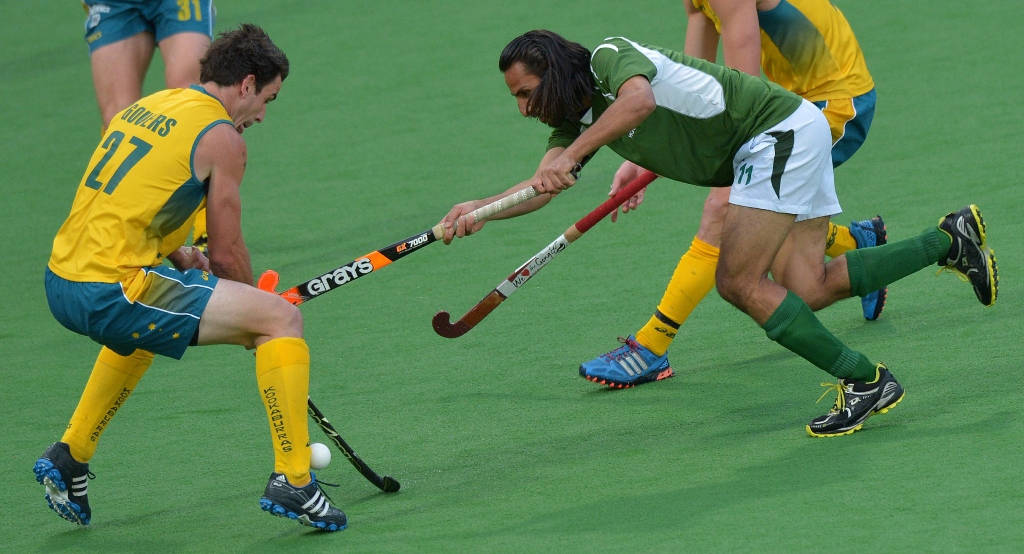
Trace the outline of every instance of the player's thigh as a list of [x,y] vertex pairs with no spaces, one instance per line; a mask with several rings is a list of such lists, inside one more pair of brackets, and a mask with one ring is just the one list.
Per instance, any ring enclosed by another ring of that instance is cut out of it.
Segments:
[[773,280],[807,300],[802,292],[819,288],[824,277],[824,254],[828,223],[827,216],[814,219],[797,222],[793,227],[772,263],[771,270]]
[[152,35],[145,31],[120,41],[103,46],[92,52],[90,60],[97,100],[105,128],[116,114],[141,98],[143,81],[155,47]]
[[159,44],[161,54],[165,64],[165,80],[167,88],[185,88],[194,84],[199,84],[200,76],[200,66],[199,62],[205,54],[211,42],[211,38],[204,34],[193,32],[182,32],[165,37]]
[[224,279],[219,280],[202,315],[199,327],[198,343],[202,345],[217,344],[237,344],[251,348],[274,338],[287,337],[302,337],[302,316],[298,309],[277,295],[240,283]]
[[720,247],[722,230],[729,203],[731,187],[716,187],[711,189],[704,204],[697,236],[704,242],[716,247]]
[[722,232],[722,242],[716,274],[716,284],[719,294],[726,300],[739,308],[760,323],[766,321],[785,296],[785,291],[771,285],[766,278],[774,259],[794,224],[794,215],[735,205],[729,205]]

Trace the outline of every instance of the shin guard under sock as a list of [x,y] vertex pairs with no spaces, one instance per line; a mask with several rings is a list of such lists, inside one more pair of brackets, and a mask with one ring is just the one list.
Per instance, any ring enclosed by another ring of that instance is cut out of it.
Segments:
[[88,462],[94,455],[99,438],[113,417],[130,395],[143,375],[150,366],[155,355],[139,349],[129,356],[121,356],[108,348],[103,346],[95,363],[78,405],[61,440],[68,445],[73,458],[80,462]]
[[268,417],[275,455],[275,472],[284,474],[290,483],[297,486],[305,485],[310,481],[309,470],[310,454],[307,409],[309,382],[309,351],[304,339],[287,337],[270,340],[256,348],[256,374],[260,392]]
[[875,365],[862,354],[849,348],[824,327],[806,304],[795,293],[789,292],[785,299],[762,327],[769,338],[810,362],[819,368],[839,378],[864,381],[876,378]]
[[715,272],[719,255],[719,249],[695,237],[689,249],[679,261],[656,312],[648,322],[636,335],[636,341],[659,356],[666,352],[681,325],[700,302],[715,287]]

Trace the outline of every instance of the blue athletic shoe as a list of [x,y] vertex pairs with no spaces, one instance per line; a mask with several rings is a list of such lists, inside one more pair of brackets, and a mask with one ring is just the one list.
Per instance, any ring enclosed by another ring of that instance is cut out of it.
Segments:
[[[857,222],[850,222],[850,232],[857,244],[858,249],[883,245],[887,243],[887,231],[881,216],[877,216],[870,219]],[[864,318],[871,321],[876,320],[882,312],[887,298],[887,286],[861,297]]]
[[658,356],[637,342],[632,335],[627,338],[618,337],[623,346],[582,364],[579,369],[580,375],[590,381],[613,388],[623,389],[672,377],[674,374],[666,355]]
[[347,523],[346,515],[340,510],[331,506],[327,496],[320,487],[314,474],[310,474],[312,478],[311,483],[303,487],[297,487],[289,483],[284,475],[277,473],[272,473],[264,494],[259,502],[262,509],[274,515],[296,520],[304,525],[328,532],[345,530]]
[[45,497],[50,508],[64,519],[83,526],[89,524],[91,516],[87,495],[88,480],[95,477],[89,470],[88,464],[79,462],[73,458],[68,445],[62,442],[56,442],[47,449],[34,465],[34,470],[36,481],[46,487]]

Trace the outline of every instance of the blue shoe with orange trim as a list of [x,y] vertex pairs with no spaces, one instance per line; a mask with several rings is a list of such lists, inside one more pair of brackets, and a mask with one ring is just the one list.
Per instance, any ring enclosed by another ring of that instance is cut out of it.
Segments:
[[580,375],[590,381],[613,388],[623,389],[672,377],[674,374],[666,355],[658,356],[637,342],[631,334],[628,338],[618,337],[623,346],[582,364],[579,369]]
[[[857,249],[885,245],[887,241],[887,230],[880,215],[867,220],[851,222],[849,229],[857,244]],[[861,298],[864,319],[875,321],[881,314],[884,308],[887,297],[887,286],[866,295]]]

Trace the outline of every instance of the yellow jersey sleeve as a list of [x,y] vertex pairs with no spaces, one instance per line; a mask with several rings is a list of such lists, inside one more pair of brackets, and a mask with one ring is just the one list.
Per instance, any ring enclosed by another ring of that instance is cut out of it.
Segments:
[[194,172],[193,159],[196,146],[203,135],[216,124],[233,124],[220,101],[199,87],[162,91],[142,99],[115,116],[90,160],[76,193],[71,212],[55,238],[49,264],[51,271],[67,280],[82,282],[121,282],[133,278],[140,268],[159,265],[164,257],[184,244],[197,211],[205,205],[207,183],[200,181]]

